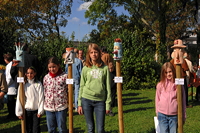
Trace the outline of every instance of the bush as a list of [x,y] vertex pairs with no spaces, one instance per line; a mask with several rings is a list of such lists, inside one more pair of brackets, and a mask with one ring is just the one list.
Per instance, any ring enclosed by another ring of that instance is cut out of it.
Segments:
[[156,63],[154,59],[155,50],[155,46],[147,33],[144,31],[135,30],[134,32],[125,31],[120,34],[113,34],[109,39],[105,40],[100,43],[101,46],[106,46],[108,47],[110,52],[112,51],[114,40],[116,38],[121,38],[122,40],[123,54],[123,58],[121,62],[121,71],[123,79],[123,89],[127,90],[132,89],[145,89],[155,87],[155,86],[158,81],[159,74],[160,70],[160,64]]

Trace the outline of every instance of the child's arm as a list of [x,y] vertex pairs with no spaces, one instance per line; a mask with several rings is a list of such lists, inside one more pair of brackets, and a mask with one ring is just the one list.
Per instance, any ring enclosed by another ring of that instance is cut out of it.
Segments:
[[156,91],[155,102],[155,106],[156,110],[155,108],[156,112],[156,116],[158,112],[158,103],[160,100],[161,91],[160,93],[161,83],[158,83],[156,87]]
[[18,88],[18,93],[16,101],[16,105],[15,112],[16,116],[20,119],[23,119],[23,111],[22,106],[20,102],[20,98],[18,97],[20,97],[20,93],[19,93],[21,88],[19,86]]
[[107,94],[106,99],[106,114],[108,114],[110,110],[111,104],[111,85],[110,87],[111,83],[110,74],[108,67],[107,66],[105,67],[106,71],[105,69],[106,73],[106,89],[107,93],[105,94]]
[[86,80],[86,76],[87,76],[85,71],[86,71],[87,68],[85,67],[83,67],[81,74],[80,86],[79,90],[78,103],[78,111],[79,115],[83,115],[84,113],[82,107],[81,99],[82,97],[83,87],[85,86]]
[[38,90],[39,90],[38,94],[39,94],[38,98],[39,96],[38,109],[38,113],[37,117],[40,118],[44,112],[44,91],[43,87],[41,83],[37,83],[39,88]]

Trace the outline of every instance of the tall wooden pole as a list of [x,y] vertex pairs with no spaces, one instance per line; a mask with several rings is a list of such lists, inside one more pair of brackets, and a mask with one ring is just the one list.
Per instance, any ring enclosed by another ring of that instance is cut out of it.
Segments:
[[[26,125],[25,122],[26,124],[25,120],[26,122],[25,114],[25,98],[24,100],[25,96],[24,87],[23,83],[19,83],[20,88],[19,93],[20,102],[22,106],[23,112],[23,119],[21,119],[21,131],[22,133],[26,133]],[[19,67],[18,71],[19,77],[24,77],[23,67]]]
[[[117,97],[118,101],[118,115],[119,125],[119,129],[120,133],[124,133],[123,117],[123,113],[122,100],[122,83],[117,83],[117,95],[118,99]],[[116,62],[116,76],[119,77],[121,76],[121,62],[122,61],[118,60]]]
[[[68,84],[68,90],[69,88],[68,92],[69,100],[68,98],[69,102],[69,133],[73,133],[73,84]],[[71,79],[72,79],[72,64],[68,64],[68,78]]]
[[[182,102],[182,90],[181,85],[177,85],[177,90],[178,88],[177,93],[178,107],[178,133],[183,133],[183,114],[182,109],[183,111]],[[181,78],[181,64],[176,64],[176,78]]]

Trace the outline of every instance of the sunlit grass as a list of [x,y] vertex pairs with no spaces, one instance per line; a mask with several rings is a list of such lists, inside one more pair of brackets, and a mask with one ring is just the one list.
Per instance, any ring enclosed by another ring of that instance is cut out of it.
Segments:
[[[124,125],[123,123],[125,133],[154,133],[154,123],[153,118],[155,115],[155,106],[154,102],[155,94],[155,89],[150,89],[152,90],[141,90],[123,91],[123,119]],[[190,104],[193,104],[193,108],[187,108],[187,118],[186,122],[184,126],[184,132],[187,133],[196,133],[200,132],[200,127],[199,129],[200,121],[200,116],[199,118],[200,112],[200,102],[192,101],[191,100],[191,96],[189,96]],[[20,120],[6,120],[7,110],[6,108],[0,111],[0,133],[20,133],[21,131],[21,124]],[[114,114],[116,115],[112,117],[110,116],[106,116],[105,129],[107,133],[119,133],[118,109],[116,106],[113,110]],[[74,112],[73,119],[73,124],[74,130],[73,128],[74,133],[87,133],[85,120],[84,116],[81,116]],[[41,132],[43,133],[47,133],[46,120],[44,115],[41,120]],[[196,93],[195,89],[194,87],[193,93]],[[69,121],[67,118],[67,126]],[[190,87],[189,92],[190,94],[191,89]]]

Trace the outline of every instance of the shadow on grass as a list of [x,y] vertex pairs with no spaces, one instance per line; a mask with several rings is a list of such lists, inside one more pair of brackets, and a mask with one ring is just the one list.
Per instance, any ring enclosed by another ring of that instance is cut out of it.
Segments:
[[191,104],[194,106],[199,106],[200,105],[200,101],[194,100],[188,103]]
[[46,120],[46,115],[45,117],[43,116],[40,120],[40,126],[41,132],[48,132]]
[[155,128],[151,128],[149,132],[148,130],[147,133],[156,133]]
[[124,110],[123,113],[128,113],[138,111],[145,111],[149,109],[153,109],[155,107],[145,107],[147,108],[143,107],[145,108],[140,108],[134,109]]
[[75,128],[73,129],[74,133],[82,133],[86,131],[84,130],[83,130],[80,128]]
[[0,128],[0,133],[21,133],[21,124],[19,124],[15,126],[12,126],[12,128],[4,129],[1,130]]
[[0,124],[3,124],[8,123],[12,121],[18,121],[20,120],[16,117],[17,118],[9,118],[11,119],[5,118],[8,116],[4,116],[0,117]]
[[[123,99],[123,105],[137,104],[143,104],[152,102],[153,101],[149,99],[145,100],[140,100],[142,99],[144,99],[148,97],[143,97],[141,98],[133,98]],[[132,101],[130,100],[139,100],[139,101],[130,102]]]
[[129,103],[131,104],[143,104],[152,102],[152,100],[148,99],[146,100],[139,101],[131,102]]
[[118,130],[115,130],[111,131],[107,131],[104,133],[119,133],[119,131]]
[[136,96],[142,94],[140,93],[128,93],[126,94],[122,94],[123,97],[132,96]]

